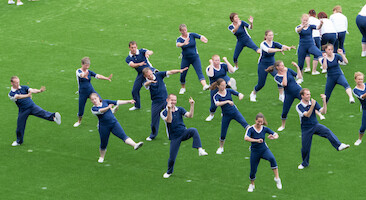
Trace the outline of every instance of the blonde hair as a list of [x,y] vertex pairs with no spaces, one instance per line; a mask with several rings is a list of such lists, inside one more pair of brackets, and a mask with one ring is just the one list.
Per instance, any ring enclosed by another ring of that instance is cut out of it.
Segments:
[[301,19],[303,19],[305,17],[309,18],[310,17],[309,14],[304,13],[304,15],[303,13]]
[[342,13],[342,7],[339,5],[338,5],[334,7],[333,10],[334,11],[338,13]]
[[143,75],[145,75],[148,71],[152,71],[149,67],[145,67],[142,71]]
[[82,65],[89,64],[90,66],[90,58],[88,57],[84,57],[83,59],[82,57],[81,63]]
[[16,76],[12,76],[10,80],[12,83],[14,79],[20,79]]
[[357,79],[357,77],[362,76],[364,77],[364,74],[363,73],[358,71],[359,72],[355,72],[354,77],[354,79]]
[[183,28],[187,28],[188,27],[184,24],[180,24],[179,29],[180,32]]

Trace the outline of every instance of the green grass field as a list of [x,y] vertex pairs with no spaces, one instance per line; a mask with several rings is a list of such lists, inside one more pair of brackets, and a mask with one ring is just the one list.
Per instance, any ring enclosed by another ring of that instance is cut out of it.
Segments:
[[[1,155],[0,164],[0,199],[210,199],[364,199],[365,179],[362,171],[365,166],[365,144],[354,147],[361,121],[361,114],[358,100],[353,106],[349,102],[343,87],[337,85],[332,95],[325,120],[321,122],[332,130],[342,142],[352,145],[347,151],[337,152],[326,139],[314,136],[309,167],[301,171],[296,168],[301,162],[301,135],[298,115],[295,109],[296,99],[288,116],[287,125],[277,141],[266,141],[276,158],[283,185],[282,191],[276,188],[268,161],[262,161],[258,169],[255,192],[247,193],[250,172],[248,142],[243,141],[244,129],[235,121],[229,126],[224,155],[214,154],[219,145],[221,120],[219,108],[212,123],[203,121],[209,113],[209,92],[203,90],[192,67],[188,73],[186,94],[178,97],[178,105],[189,109],[188,97],[192,96],[196,101],[194,118],[185,120],[186,127],[196,127],[200,134],[203,145],[210,156],[199,157],[197,151],[191,148],[192,140],[182,143],[175,166],[174,175],[164,180],[161,175],[166,171],[169,154],[169,141],[166,136],[164,124],[161,120],[159,135],[155,141],[145,143],[141,150],[135,151],[114,136],[110,137],[105,163],[98,164],[99,135],[96,127],[98,119],[89,112],[92,105],[88,100],[82,125],[76,129],[72,125],[77,120],[78,100],[75,70],[80,67],[81,58],[88,55],[91,59],[91,70],[104,75],[114,74],[112,82],[92,79],[93,88],[105,99],[131,99],[131,89],[137,73],[124,62],[128,52],[128,41],[136,40],[139,48],[145,48],[155,51],[149,61],[161,71],[180,68],[180,48],[175,48],[175,40],[180,34],[177,27],[182,23],[188,24],[188,31],[205,35],[209,40],[207,44],[197,41],[203,69],[208,65],[208,61],[213,54],[228,57],[231,63],[236,40],[228,30],[230,12],[237,12],[242,20],[246,21],[250,14],[254,17],[254,29],[249,32],[257,46],[262,42],[265,29],[272,29],[275,34],[274,40],[287,45],[298,45],[298,37],[293,28],[299,24],[301,14],[313,9],[331,14],[333,6],[340,4],[343,8],[343,12],[348,18],[350,34],[346,36],[346,48],[349,65],[342,67],[350,86],[354,87],[353,75],[355,71],[364,71],[366,60],[361,57],[361,35],[354,20],[364,4],[362,0],[344,1],[297,1],[293,0],[245,1],[202,1],[198,0],[178,1],[161,0],[157,1],[65,0],[29,2],[25,0],[21,7],[7,5],[5,0],[0,4],[0,73],[0,98],[1,126],[0,143]],[[277,86],[269,75],[266,86],[257,94],[257,103],[249,102],[249,95],[257,80],[257,65],[258,55],[246,47],[239,59],[240,70],[231,76],[237,80],[238,90],[246,95],[244,100],[233,99],[248,123],[253,124],[255,115],[259,112],[264,113],[271,129],[275,130],[279,127],[282,104],[278,99]],[[14,140],[18,107],[6,96],[10,89],[10,78],[13,74],[19,76],[21,83],[34,88],[47,87],[46,92],[32,96],[36,104],[49,111],[59,111],[63,117],[61,126],[32,116],[28,119],[24,144],[18,147],[10,147]],[[116,116],[127,134],[136,141],[144,141],[150,132],[150,93],[143,88],[141,92],[142,110],[128,112],[129,105],[121,106]],[[319,101],[325,87],[325,75],[312,76],[305,73],[303,87],[310,88],[313,97]],[[173,75],[165,80],[169,93],[179,93],[179,75]],[[277,60],[282,59],[289,68],[291,61],[297,61],[296,51],[276,55]]]

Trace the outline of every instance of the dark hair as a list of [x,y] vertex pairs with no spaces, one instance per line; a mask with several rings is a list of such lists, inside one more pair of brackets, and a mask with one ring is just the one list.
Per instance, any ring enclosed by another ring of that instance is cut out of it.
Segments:
[[262,118],[263,119],[263,123],[264,125],[268,125],[268,124],[264,116],[260,111],[256,116],[255,120],[256,119],[257,121],[258,118]]
[[328,48],[329,47],[333,47],[334,49],[334,45],[330,43],[328,43],[326,44],[321,46],[322,50],[324,50]]
[[315,17],[316,17],[316,11],[314,9],[310,9],[312,10],[309,10],[309,15]]
[[20,79],[16,76],[12,76],[10,80],[10,82],[13,82],[13,79]]
[[266,40],[266,36],[267,36],[269,32],[274,32],[271,30],[267,30],[266,29],[265,34],[264,40]]
[[235,13],[231,13],[230,15],[230,19],[232,23],[233,21],[233,20],[236,14],[237,15],[239,14]]
[[303,88],[300,92],[300,95],[303,96],[306,90],[307,91],[311,91],[307,88]]
[[218,80],[211,84],[210,89],[210,90],[214,90],[218,88],[219,85],[223,82],[227,83],[226,82],[224,79],[220,78]]
[[150,71],[148,70],[152,71],[149,67],[145,67],[142,71],[143,75],[144,75],[148,72],[146,71]]
[[132,45],[138,44],[135,42],[137,41],[130,41],[129,43],[129,47]]
[[281,60],[279,60],[275,62],[274,65],[271,66],[266,69],[265,71],[269,73],[273,72],[276,67],[277,70],[277,67],[281,64],[279,63],[283,63],[283,61]]
[[318,16],[319,19],[326,18],[327,18],[327,14],[324,12],[319,12],[317,16]]

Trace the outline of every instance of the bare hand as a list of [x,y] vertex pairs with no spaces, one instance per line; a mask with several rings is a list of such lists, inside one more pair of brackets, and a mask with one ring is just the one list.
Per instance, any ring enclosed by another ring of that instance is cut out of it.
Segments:
[[324,94],[320,94],[320,96],[323,100],[326,99],[326,95]]
[[130,105],[131,104],[134,104],[136,101],[132,99],[133,100],[129,100]]
[[167,105],[168,109],[171,109],[172,107],[172,105],[170,101],[166,103],[168,104]]
[[180,73],[183,73],[184,71],[188,70],[188,67],[184,67],[186,68],[180,70]]
[[211,59],[210,58],[209,62],[212,66],[213,63],[213,60]]
[[313,99],[311,99],[311,104],[314,105],[315,105],[316,101]]
[[111,79],[113,75],[114,74],[110,74],[110,77],[109,75],[108,79],[111,83]]
[[32,91],[28,90],[28,95],[27,93],[28,97],[30,97],[31,99],[32,95]]
[[183,44],[186,45],[188,45],[190,40],[190,38],[188,37]]
[[324,24],[323,23],[323,19],[320,20],[320,25]]
[[144,62],[140,62],[139,65],[139,66],[143,66],[146,65],[146,62],[142,61]]
[[252,23],[253,23],[253,17],[251,15],[248,19],[249,22]]
[[322,55],[325,59],[327,57],[327,53],[323,52],[325,53],[322,53]]
[[342,49],[338,49],[337,52],[339,54],[343,54],[343,50]]
[[46,89],[46,87],[45,86],[41,86],[40,91],[40,92],[44,92]]
[[244,94],[240,93],[239,92],[238,98],[239,96],[239,100],[242,100],[244,98]]
[[83,78],[88,79],[89,71],[88,69],[87,71],[83,73]]
[[189,102],[192,106],[195,102],[192,97],[190,97]]
[[259,139],[257,139],[257,143],[263,143],[263,139],[261,138]]
[[274,135],[270,134],[269,136],[268,134],[268,138],[272,140],[275,139]]
[[111,110],[113,108],[114,104],[109,104],[108,106]]
[[234,104],[234,102],[229,100],[227,100],[227,103],[231,105],[232,107]]
[[291,64],[296,67],[298,66],[296,62],[292,61]]
[[226,63],[228,61],[227,58],[228,57],[223,57],[223,59]]

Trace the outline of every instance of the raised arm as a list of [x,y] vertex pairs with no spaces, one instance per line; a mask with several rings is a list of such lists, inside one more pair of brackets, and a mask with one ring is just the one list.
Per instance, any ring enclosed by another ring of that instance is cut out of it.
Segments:
[[323,106],[320,110],[320,111],[322,114],[326,114],[327,110],[327,108],[326,95],[324,94],[322,94],[320,95],[323,101]]
[[129,64],[130,67],[135,68],[146,65],[146,62],[145,61],[137,63],[134,63],[132,60]]
[[210,65],[206,68],[208,68],[207,73],[207,74],[209,77],[213,77],[214,75],[214,71],[213,62],[211,58],[209,61]]
[[107,80],[111,82],[111,77],[112,79],[113,74],[109,74],[111,75],[108,77],[102,76],[104,75],[97,74],[96,78],[99,79]]
[[314,99],[311,99],[311,105],[309,110],[303,113],[304,116],[306,117],[310,117],[314,109],[316,102]]
[[194,112],[194,104],[195,102],[191,96],[189,100],[190,106],[190,111],[185,114],[186,117],[189,118],[193,118]]
[[100,114],[101,113],[104,113],[111,109],[113,109],[111,108],[115,105],[113,104],[109,104],[107,107],[99,109]]
[[342,49],[338,49],[337,52],[339,54],[340,54],[343,60],[346,64],[348,64],[348,60],[345,55]]
[[297,77],[298,79],[302,79],[303,77],[302,76],[302,72],[300,68],[296,62],[292,62],[292,65],[296,67],[297,71]]
[[284,51],[288,51],[292,49],[297,49],[295,48],[297,47],[293,46],[282,45],[282,50]]
[[327,58],[326,53],[323,53],[322,68],[323,70],[327,70],[328,66],[327,65]]
[[226,104],[234,105],[233,101],[227,100],[225,101],[219,101],[215,102],[215,105],[218,106],[222,106]]
[[253,20],[254,20],[252,16],[250,16],[248,20],[250,24],[249,27],[249,29],[253,29]]
[[25,98],[32,97],[32,93],[29,89],[28,94],[16,94],[14,97],[14,99],[24,99]]
[[171,123],[172,121],[172,106],[169,102],[167,105],[168,109],[167,112],[167,116],[165,120],[167,123]]
[[145,57],[148,58],[149,58],[149,56],[153,54],[153,51],[149,50],[148,49],[145,53]]
[[234,73],[235,71],[235,69],[227,59],[227,57],[223,57],[224,62],[226,63],[228,67],[228,71],[231,73]]

